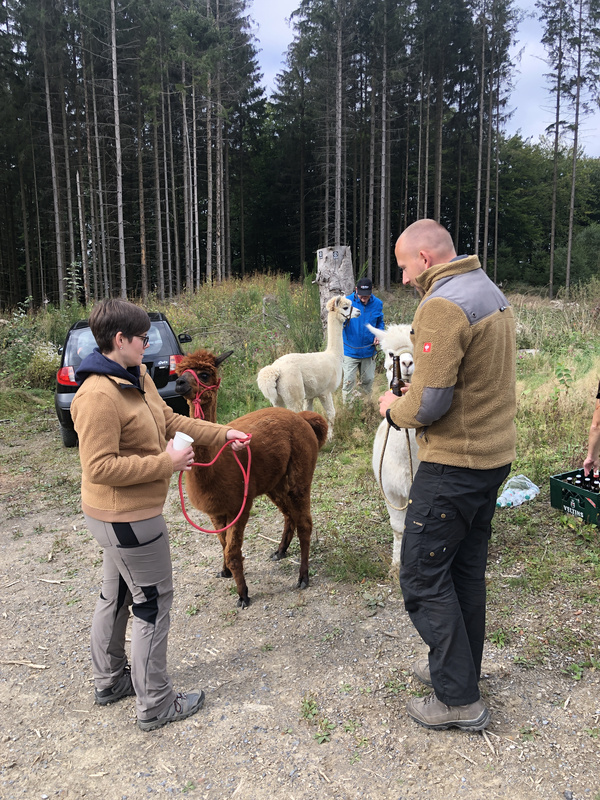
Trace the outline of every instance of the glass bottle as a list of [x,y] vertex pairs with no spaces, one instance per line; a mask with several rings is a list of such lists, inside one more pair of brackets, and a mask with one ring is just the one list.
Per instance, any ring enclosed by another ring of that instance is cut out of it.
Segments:
[[401,388],[406,385],[401,378],[400,357],[398,356],[392,356],[393,364],[393,368],[392,379],[390,383],[390,389],[394,395],[401,396]]

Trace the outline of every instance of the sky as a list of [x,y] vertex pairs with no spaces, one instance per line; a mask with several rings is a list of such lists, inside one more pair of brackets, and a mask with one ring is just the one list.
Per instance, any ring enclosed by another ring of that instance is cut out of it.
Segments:
[[[516,64],[513,90],[510,96],[508,108],[514,112],[504,128],[509,135],[518,133],[535,144],[548,126],[554,121],[553,97],[549,92],[544,74],[550,70],[544,60],[545,50],[540,41],[541,28],[537,20],[526,16],[519,26],[516,45],[513,49],[513,58]],[[253,29],[259,51],[258,58],[263,77],[263,83],[269,95],[275,88],[275,76],[283,69],[286,50],[293,37],[293,29],[289,21],[290,15],[299,5],[298,0],[250,0],[249,15],[254,21]],[[580,142],[588,156],[600,158],[600,111],[581,120]],[[522,7],[533,8],[532,0],[523,0]]]

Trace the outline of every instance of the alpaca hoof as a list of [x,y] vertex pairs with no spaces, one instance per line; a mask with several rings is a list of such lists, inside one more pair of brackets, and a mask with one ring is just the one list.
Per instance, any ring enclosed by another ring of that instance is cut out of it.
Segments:
[[303,579],[299,579],[297,584],[295,588],[300,589],[302,590],[307,588],[309,584],[309,580],[310,579],[307,578]]
[[232,573],[229,569],[225,568],[224,569],[218,572],[216,576],[220,578],[230,578],[232,577]]
[[287,551],[281,552],[278,550],[271,554],[271,560],[276,561],[282,560],[282,559],[287,557]]
[[245,598],[239,597],[237,603],[237,607],[243,609],[247,608],[250,604],[250,598],[248,597]]

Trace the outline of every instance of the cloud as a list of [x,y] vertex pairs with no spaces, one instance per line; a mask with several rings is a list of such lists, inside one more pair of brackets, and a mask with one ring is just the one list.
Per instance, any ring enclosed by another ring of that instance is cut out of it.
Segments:
[[[551,92],[548,80],[544,75],[551,70],[545,61],[547,52],[541,42],[542,24],[530,14],[520,23],[517,36],[518,41],[512,51],[512,56],[516,69],[513,89],[507,106],[514,112],[506,125],[507,134],[512,135],[518,132],[526,139],[537,142],[540,136],[545,135],[546,128],[554,122],[554,96]],[[258,58],[263,76],[263,84],[270,95],[276,88],[275,77],[284,69],[286,50],[295,35],[290,20],[291,14],[299,6],[299,0],[253,0],[249,8],[249,13],[254,22],[253,31],[258,43],[259,51]],[[600,138],[597,133],[600,128],[600,112],[596,106],[595,113],[581,117],[580,142],[589,156],[600,157]],[[521,52],[520,62],[516,57]]]

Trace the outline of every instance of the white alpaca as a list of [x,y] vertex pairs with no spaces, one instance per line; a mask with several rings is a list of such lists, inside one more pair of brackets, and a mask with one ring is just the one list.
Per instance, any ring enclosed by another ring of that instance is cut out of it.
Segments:
[[[382,485],[394,538],[391,569],[396,570],[400,564],[401,541],[405,523],[406,509],[411,483],[411,473],[406,430],[395,430],[384,418],[377,431],[373,446],[372,465],[377,483]],[[391,325],[382,332],[369,325],[369,330],[377,336],[385,356],[384,364],[389,387],[392,376],[393,356],[400,356],[401,377],[405,382],[409,381],[414,369],[413,350],[409,335],[411,325]],[[419,464],[414,429],[409,429],[409,437],[413,476]],[[380,481],[380,468],[381,456],[388,429],[389,431],[381,471],[381,484]]]
[[296,412],[313,409],[313,399],[319,398],[328,421],[328,439],[332,439],[335,414],[335,408],[332,395],[341,383],[343,347],[342,332],[345,322],[352,317],[360,317],[360,311],[352,306],[351,301],[344,296],[330,298],[326,306],[328,312],[327,325],[327,347],[325,351],[312,353],[291,353],[283,356],[259,371],[257,381],[259,388],[265,397],[274,406],[286,407]]

